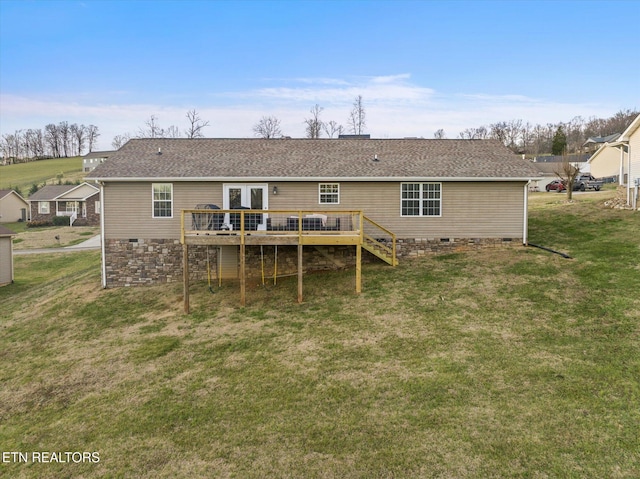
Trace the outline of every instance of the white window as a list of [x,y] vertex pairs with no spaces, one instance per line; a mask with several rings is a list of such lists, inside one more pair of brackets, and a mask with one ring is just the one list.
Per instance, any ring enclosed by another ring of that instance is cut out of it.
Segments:
[[442,187],[441,183],[401,183],[401,216],[441,216],[441,191]]
[[50,214],[49,203],[48,201],[41,201],[39,202],[38,203],[38,208],[39,214]]
[[153,213],[153,218],[173,218],[172,211],[173,185],[170,183],[155,183],[152,185],[153,197],[152,203]]
[[66,204],[65,209],[68,214],[76,213],[77,214],[79,210],[79,202],[73,201],[67,201]]
[[319,183],[319,204],[339,204],[339,183]]
[[101,204],[99,200],[97,201],[95,201],[95,213],[97,214],[101,214]]

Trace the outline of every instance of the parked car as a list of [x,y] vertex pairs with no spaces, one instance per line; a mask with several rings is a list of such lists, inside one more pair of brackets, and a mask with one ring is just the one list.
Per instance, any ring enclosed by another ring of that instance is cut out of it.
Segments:
[[553,180],[551,183],[547,184],[545,188],[547,192],[554,190],[561,192],[565,190],[566,188],[562,181],[560,180]]

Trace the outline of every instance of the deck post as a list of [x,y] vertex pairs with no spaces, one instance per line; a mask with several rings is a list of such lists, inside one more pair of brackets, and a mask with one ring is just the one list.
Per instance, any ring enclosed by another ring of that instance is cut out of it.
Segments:
[[189,273],[188,250],[188,246],[185,242],[183,245],[183,290],[184,306],[184,310],[185,314],[190,314],[189,295]]
[[359,211],[358,217],[359,235],[359,240],[356,246],[356,286],[355,284],[357,294],[361,293],[361,287],[362,265],[361,267],[362,259],[362,245],[364,242],[364,216],[362,211]]
[[302,303],[303,299],[303,246],[300,242],[298,245],[298,303]]
[[241,306],[244,307],[246,300],[246,287],[245,268],[246,264],[245,257],[245,245],[242,241],[239,247],[240,251],[240,298]]
[[356,279],[355,277],[356,283],[355,287],[356,289],[356,293],[361,293],[361,282],[362,270],[361,266],[362,256],[362,248],[361,244],[357,244],[356,247]]

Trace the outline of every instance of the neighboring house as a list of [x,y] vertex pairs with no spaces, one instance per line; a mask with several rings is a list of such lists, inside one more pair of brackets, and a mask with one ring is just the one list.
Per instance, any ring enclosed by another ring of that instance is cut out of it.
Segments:
[[546,162],[540,163],[534,162],[533,165],[539,173],[540,178],[536,180],[532,180],[530,190],[533,191],[545,191],[548,184],[559,178],[559,173],[563,164],[558,162],[554,163],[550,162]]
[[4,226],[0,225],[0,286],[3,286],[13,282],[14,278],[13,253],[12,241],[15,233]]
[[13,190],[0,190],[0,223],[6,223],[23,221],[27,221],[29,218],[29,203],[20,195]]
[[586,153],[594,153],[606,144],[616,141],[620,137],[620,133],[616,133],[607,136],[601,137],[589,137],[583,145],[583,148]]
[[609,143],[605,143],[592,155],[588,162],[590,167],[590,174],[597,178],[614,178],[619,185],[626,185],[628,173],[627,148],[626,144],[620,144],[616,147]]
[[101,208],[100,191],[97,187],[85,182],[78,185],[49,185],[45,186],[29,197],[31,221],[52,221],[54,216],[69,216],[71,225],[99,225]]
[[83,172],[89,172],[91,171],[108,159],[109,156],[115,152],[115,151],[95,151],[89,153],[83,157]]
[[626,182],[627,190],[627,204],[635,209],[640,209],[640,118],[639,114],[625,131],[621,135],[616,142],[612,143],[611,146],[621,148],[627,147],[627,161],[628,181]]
[[[527,242],[527,206],[529,180],[541,176],[532,163],[517,156],[496,140],[348,139],[132,139],[86,177],[101,183],[102,200],[103,282],[105,287],[175,281],[183,278],[183,258],[189,257],[183,248],[191,240],[191,247],[200,248],[200,273],[204,263],[202,252],[215,245],[213,253],[231,249],[235,259],[246,245],[278,245],[301,241],[307,229],[317,230],[317,235],[304,238],[305,243],[314,246],[352,244],[349,233],[357,233],[372,223],[382,226],[372,236],[379,241],[391,236],[401,258],[444,249]],[[241,215],[228,212],[206,216],[206,235],[190,239],[184,229],[199,229],[195,215],[183,215],[183,210],[195,209],[198,204],[226,210],[245,208],[264,210],[253,227],[233,222]],[[362,211],[366,219],[359,219],[352,211]],[[353,221],[367,222],[361,228]],[[278,257],[278,267],[285,262]],[[263,255],[259,248],[254,256]]]

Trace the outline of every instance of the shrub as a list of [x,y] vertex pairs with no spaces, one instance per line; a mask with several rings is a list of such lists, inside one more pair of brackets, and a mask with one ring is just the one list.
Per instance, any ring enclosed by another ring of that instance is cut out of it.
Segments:
[[52,222],[54,226],[70,226],[70,217],[66,216],[57,216],[53,217]]
[[28,228],[46,227],[53,226],[53,224],[51,220],[34,220],[28,222],[27,225]]

